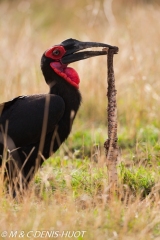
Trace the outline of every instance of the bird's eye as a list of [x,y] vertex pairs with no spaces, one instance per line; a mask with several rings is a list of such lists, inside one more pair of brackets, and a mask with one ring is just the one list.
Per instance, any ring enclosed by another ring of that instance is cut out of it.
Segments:
[[53,49],[53,55],[54,55],[58,56],[60,54],[60,50],[59,49],[55,49],[54,51]]
[[61,59],[65,53],[66,51],[63,46],[54,46],[52,47],[45,52],[45,56],[49,58],[53,59],[57,61]]

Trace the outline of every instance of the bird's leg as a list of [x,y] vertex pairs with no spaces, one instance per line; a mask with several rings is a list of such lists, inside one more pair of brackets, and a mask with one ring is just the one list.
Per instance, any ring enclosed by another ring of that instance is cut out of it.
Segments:
[[22,166],[20,158],[16,147],[13,140],[6,134],[2,134],[4,133],[0,132],[0,144],[4,145],[3,146],[2,168],[3,173],[2,174],[3,180],[1,181],[6,181],[6,179],[9,183],[9,193],[14,197],[20,193],[21,193],[24,191],[25,185],[25,180],[23,176],[23,170],[21,170],[21,166]]

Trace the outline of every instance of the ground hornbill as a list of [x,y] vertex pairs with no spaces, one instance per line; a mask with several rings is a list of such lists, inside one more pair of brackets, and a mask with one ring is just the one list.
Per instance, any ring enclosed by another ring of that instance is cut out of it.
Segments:
[[76,71],[72,68],[68,67],[70,63],[95,56],[103,55],[107,54],[106,51],[80,51],[84,49],[94,47],[100,47],[115,48],[106,44],[94,42],[83,42],[73,39],[67,39],[61,43],[50,48],[42,55],[41,64],[41,68],[46,82],[49,86],[49,94],[43,94],[18,97],[10,101],[0,104],[0,163],[2,166],[2,158],[7,159],[6,163],[7,175],[12,189],[24,189],[32,178],[39,167],[43,162],[46,159],[56,151],[68,136],[71,130],[72,124],[81,103],[81,95],[78,89],[80,80]]

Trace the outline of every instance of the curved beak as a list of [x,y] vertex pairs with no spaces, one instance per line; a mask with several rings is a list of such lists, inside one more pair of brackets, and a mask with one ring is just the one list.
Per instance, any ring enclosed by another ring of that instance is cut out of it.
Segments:
[[[118,47],[109,45],[107,44],[96,42],[82,42],[75,39],[68,39],[64,41],[60,44],[60,45],[64,47],[66,51],[65,55],[62,57],[61,61],[63,64],[67,64],[81,60],[83,60],[91,57],[103,55],[107,55],[107,49],[114,49],[114,54],[118,53]],[[93,47],[101,47],[103,48],[102,51],[81,51],[87,48],[91,48]],[[82,52],[79,52],[80,51]]]

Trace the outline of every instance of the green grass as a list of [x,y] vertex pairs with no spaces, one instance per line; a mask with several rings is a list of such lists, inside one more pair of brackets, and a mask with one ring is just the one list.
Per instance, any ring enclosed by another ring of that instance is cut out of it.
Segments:
[[145,197],[151,192],[152,188],[155,184],[155,174],[156,174],[154,170],[146,169],[145,167],[141,166],[137,168],[138,167],[126,168],[122,163],[120,166],[122,183],[129,187],[132,192],[136,195],[137,193],[138,195],[141,194],[143,198],[144,197]]
[[[47,161],[45,165],[44,163],[44,170],[48,166],[52,168],[52,170],[50,174],[55,177],[50,181],[46,184],[51,184],[51,188],[58,189],[62,191],[66,192],[68,188],[72,190],[75,197],[77,197],[82,194],[87,194],[91,196],[92,197],[102,190],[104,184],[102,183],[107,181],[107,171],[106,167],[101,168],[96,165],[97,164],[91,163],[90,159],[75,159],[71,160],[67,159],[63,159],[59,157],[55,157],[48,160]],[[39,181],[35,182],[40,184],[41,185],[43,178],[38,177]],[[45,171],[43,170],[42,169],[42,173],[46,175]]]
[[[15,1],[3,0],[0,4],[1,21],[0,26],[0,35],[1,39],[0,48],[0,103],[20,95],[34,94],[48,91],[40,70],[40,59],[44,51],[49,47],[71,37],[84,41],[99,41],[118,46],[120,50],[114,58],[114,66],[117,92],[118,114],[118,143],[121,150],[121,154],[117,168],[119,180],[119,195],[113,197],[112,201],[108,202],[108,175],[106,165],[106,159],[103,146],[107,136],[107,100],[106,96],[107,88],[106,56],[89,59],[72,64],[79,74],[81,79],[80,88],[83,97],[83,101],[74,123],[71,135],[58,151],[49,159],[45,162],[42,168],[37,174],[24,198],[17,202],[3,192],[4,187],[0,180],[0,233],[5,230],[10,231],[27,232],[33,230],[82,231],[86,231],[83,238],[79,236],[79,240],[85,239],[130,240],[141,240],[160,239],[160,216],[159,212],[160,192],[160,113],[159,109],[160,97],[160,86],[159,82],[160,70],[160,60],[159,47],[160,27],[159,14],[160,8],[159,1],[136,0],[132,1],[112,1],[112,11],[107,11],[108,1],[76,1],[70,0],[54,1],[50,0],[46,1],[40,0]],[[64,239],[59,236],[54,239]],[[1,181],[3,176],[1,172],[0,179]],[[23,239],[28,239],[26,234]],[[8,237],[0,239],[11,239]]]

